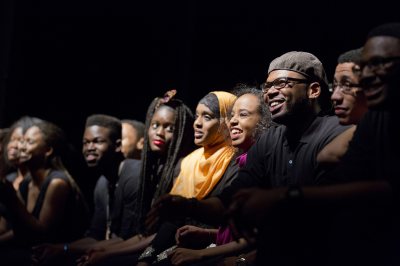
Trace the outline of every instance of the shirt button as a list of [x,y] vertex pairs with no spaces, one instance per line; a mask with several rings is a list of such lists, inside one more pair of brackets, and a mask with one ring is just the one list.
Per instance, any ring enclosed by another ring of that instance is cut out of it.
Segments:
[[291,160],[289,160],[289,164],[293,164],[293,161]]

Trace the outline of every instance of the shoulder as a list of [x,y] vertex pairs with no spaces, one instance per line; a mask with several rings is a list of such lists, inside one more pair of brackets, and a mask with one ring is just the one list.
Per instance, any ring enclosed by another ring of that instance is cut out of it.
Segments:
[[335,116],[318,116],[315,120],[311,126],[311,130],[307,131],[314,136],[314,139],[319,139],[320,136],[323,139],[327,138],[325,137],[333,138],[338,135],[352,127],[354,125],[342,125],[339,123],[339,119]]
[[141,160],[131,159],[126,159],[121,163],[123,163],[120,174],[120,180],[135,178],[139,176],[140,175],[142,162]]
[[59,187],[60,188],[64,187],[65,188],[70,186],[67,174],[65,172],[56,170],[50,172],[48,177],[49,179],[49,189],[51,188],[55,188]]

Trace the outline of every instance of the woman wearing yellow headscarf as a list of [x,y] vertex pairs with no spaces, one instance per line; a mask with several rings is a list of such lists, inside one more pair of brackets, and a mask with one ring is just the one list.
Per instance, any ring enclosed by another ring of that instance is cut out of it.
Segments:
[[180,173],[175,182],[170,194],[179,195],[189,198],[193,197],[200,199],[205,197],[218,187],[225,186],[227,182],[232,181],[222,177],[231,162],[235,152],[232,146],[227,124],[228,120],[228,115],[236,98],[233,94],[222,91],[215,91],[206,95],[197,105],[194,126],[194,140],[195,144],[202,147],[194,151],[182,160]]

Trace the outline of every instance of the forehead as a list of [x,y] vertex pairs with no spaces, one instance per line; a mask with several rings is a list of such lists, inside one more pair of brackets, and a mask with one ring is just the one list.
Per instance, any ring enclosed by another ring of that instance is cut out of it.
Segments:
[[152,120],[160,120],[160,119],[169,121],[172,123],[174,122],[175,116],[175,110],[172,108],[168,106],[163,105],[156,110],[152,118]]
[[25,134],[25,136],[34,137],[38,137],[42,136],[41,130],[36,126],[35,126],[28,128]]
[[22,127],[19,127],[15,128],[12,132],[11,137],[18,137],[23,135],[23,132]]
[[235,102],[233,108],[234,109],[254,109],[258,107],[260,103],[260,101],[258,97],[256,95],[247,93],[249,94],[247,94],[241,95]]
[[91,137],[93,138],[100,137],[105,138],[109,138],[110,134],[110,129],[105,127],[94,125],[92,126],[90,126],[85,129],[84,137],[87,138]]
[[378,36],[368,39],[364,46],[363,52],[362,53],[362,57],[364,61],[366,61],[374,57],[383,57],[400,56],[400,39],[394,37],[388,36]]
[[356,65],[355,63],[351,62],[347,62],[345,63],[341,63],[336,66],[335,72],[335,76],[345,75],[350,76],[356,76],[356,75],[353,70]]
[[208,106],[204,104],[201,103],[197,105],[196,110],[197,113],[202,113],[204,112],[214,114]]
[[123,133],[132,132],[136,132],[135,126],[134,128],[131,124],[127,123],[122,123],[122,127]]
[[287,77],[303,79],[306,77],[297,72],[288,70],[274,70],[270,72],[267,78],[267,81],[270,82],[276,79],[276,78]]

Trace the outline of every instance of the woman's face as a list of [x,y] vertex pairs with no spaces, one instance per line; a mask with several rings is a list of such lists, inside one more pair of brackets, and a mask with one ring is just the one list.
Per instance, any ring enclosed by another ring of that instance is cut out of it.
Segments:
[[10,163],[14,165],[18,165],[19,163],[19,146],[23,141],[23,132],[22,127],[16,127],[12,133],[11,133],[9,142],[8,142],[6,147],[7,151],[7,159]]
[[220,125],[219,120],[216,116],[206,105],[202,104],[198,104],[196,110],[196,114],[194,124],[194,141],[196,145],[206,147],[215,144],[216,141],[219,135],[219,129]]
[[149,144],[152,151],[161,154],[165,154],[172,140],[174,132],[175,120],[175,110],[168,106],[162,106],[156,110],[152,118],[148,132]]
[[231,118],[229,122],[230,135],[232,140],[232,145],[243,150],[247,151],[254,142],[254,133],[257,126],[261,119],[261,116],[259,112],[260,100],[256,95],[252,94],[244,94],[237,99],[234,104],[232,110],[231,114]]
[[43,134],[37,126],[32,126],[34,127],[29,128],[24,135],[24,140],[19,147],[20,151],[20,161],[23,163],[27,163],[31,164],[34,162],[44,162],[46,158],[50,155],[51,149],[45,143]]

